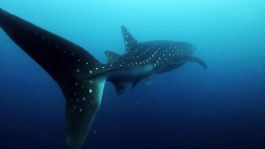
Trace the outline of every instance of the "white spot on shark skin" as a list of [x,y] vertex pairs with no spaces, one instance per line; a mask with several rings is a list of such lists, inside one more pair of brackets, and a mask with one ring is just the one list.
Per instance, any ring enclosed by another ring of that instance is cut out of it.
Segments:
[[93,83],[93,80],[88,81],[91,83]]
[[91,70],[88,72],[91,74],[94,72]]
[[89,89],[89,93],[92,93],[94,91],[91,89]]
[[90,63],[87,62],[84,64],[88,65]]
[[81,59],[78,59],[77,62],[81,62]]
[[81,71],[79,69],[75,69],[77,70],[75,71],[79,73]]
[[84,101],[87,99],[84,97],[81,99]]
[[80,112],[84,111],[82,110],[84,109],[80,108]]
[[104,65],[103,67],[102,65],[102,69],[105,69]]
[[98,70],[97,66],[95,69]]

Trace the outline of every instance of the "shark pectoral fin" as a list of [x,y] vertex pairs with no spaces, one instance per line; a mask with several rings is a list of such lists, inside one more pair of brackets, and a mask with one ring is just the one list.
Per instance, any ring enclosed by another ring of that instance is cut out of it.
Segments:
[[195,57],[194,57],[191,56],[187,57],[186,61],[194,62],[199,64],[200,65],[205,69],[209,68],[208,67],[206,63],[200,59]]
[[0,26],[14,42],[43,68],[59,85],[66,99],[66,139],[69,145],[70,149],[80,149],[93,122],[101,102],[105,80],[104,76],[99,76],[89,80],[85,78],[87,74],[96,73],[100,70],[96,68],[102,68],[102,64],[86,51],[80,47],[65,39],[47,31],[36,26],[1,9],[0,10]]
[[132,50],[136,48],[135,47],[139,44],[137,40],[132,36],[125,26],[121,26],[121,29],[125,45],[127,53],[128,52],[134,51]]
[[108,62],[108,63],[112,63],[116,61],[118,59],[122,57],[118,54],[114,52],[110,51],[105,51],[105,54],[107,58]]
[[149,77],[148,76],[145,80],[145,82],[147,86],[151,86],[152,82],[152,79]]
[[116,90],[116,92],[119,96],[120,95],[123,93],[124,93],[125,89],[125,85],[127,85],[123,82],[111,81],[114,86]]

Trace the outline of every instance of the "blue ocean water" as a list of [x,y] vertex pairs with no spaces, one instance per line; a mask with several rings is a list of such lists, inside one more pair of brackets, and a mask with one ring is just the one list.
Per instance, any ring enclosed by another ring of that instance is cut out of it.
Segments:
[[[138,41],[144,41],[160,39],[193,42],[198,48],[195,55],[201,58],[207,63],[209,68],[205,71],[195,64],[189,63],[174,71],[156,76],[152,80],[152,85],[148,86],[142,81],[133,91],[129,86],[124,95],[117,96],[111,83],[106,84],[101,108],[85,143],[83,148],[96,149],[211,149],[265,149],[265,31],[265,0],[259,0],[167,0],[99,0],[95,1],[83,0],[47,0],[43,1],[27,0],[1,0],[0,7],[35,24],[64,37],[82,46],[101,61],[106,62],[104,51],[111,50],[121,54],[125,51],[120,29],[120,25],[125,25]],[[30,148],[39,149],[54,149],[67,148],[64,138],[64,98],[60,89],[47,73],[9,39],[1,29],[0,37],[0,149]]]

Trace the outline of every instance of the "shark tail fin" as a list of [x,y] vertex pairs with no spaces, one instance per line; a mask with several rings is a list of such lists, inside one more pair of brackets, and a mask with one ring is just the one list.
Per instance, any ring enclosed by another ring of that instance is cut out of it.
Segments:
[[103,72],[104,66],[91,55],[82,48],[67,40],[34,25],[1,9],[0,10],[0,26],[12,40],[43,68],[58,84],[62,90],[66,100],[66,139],[70,149],[80,149],[93,122],[96,114],[100,106],[101,101],[106,78],[102,75],[91,79],[87,79],[87,75]]

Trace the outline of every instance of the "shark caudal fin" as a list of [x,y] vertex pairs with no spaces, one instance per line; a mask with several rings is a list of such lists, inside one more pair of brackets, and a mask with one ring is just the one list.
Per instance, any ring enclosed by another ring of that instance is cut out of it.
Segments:
[[101,101],[105,80],[104,76],[98,76],[91,79],[87,79],[87,75],[91,75],[100,71],[105,67],[91,55],[80,47],[63,38],[38,27],[20,18],[0,9],[0,26],[13,41],[50,74],[50,75],[58,84],[61,88],[66,99],[66,139],[70,149],[79,149],[82,145],[98,111]]

